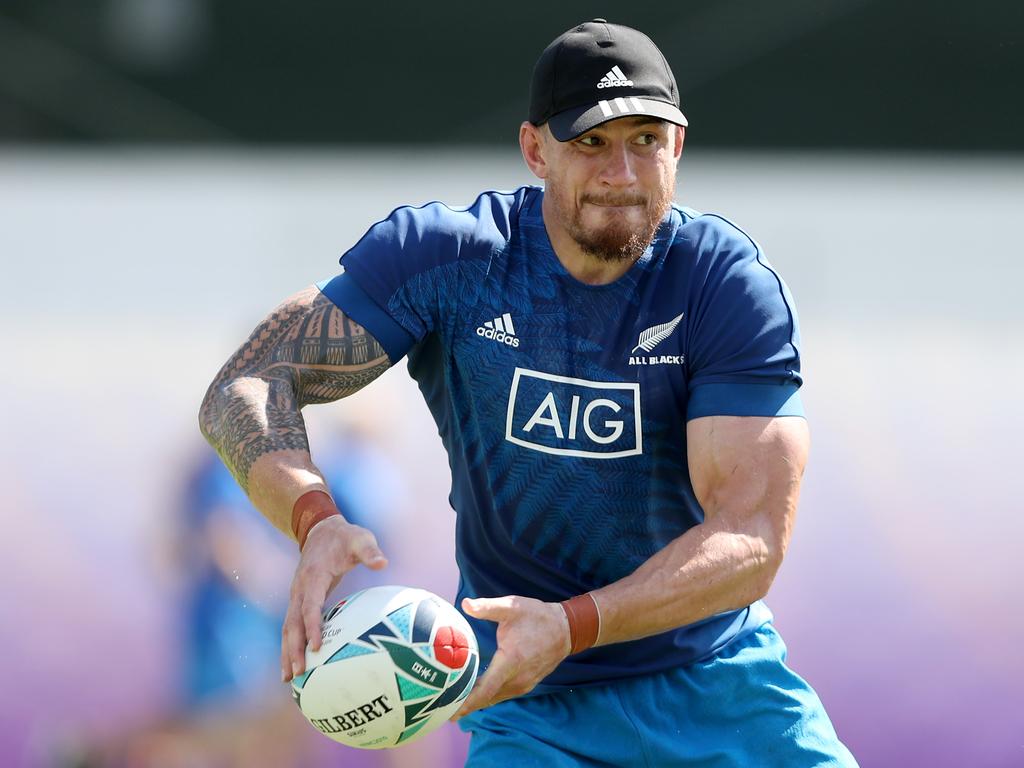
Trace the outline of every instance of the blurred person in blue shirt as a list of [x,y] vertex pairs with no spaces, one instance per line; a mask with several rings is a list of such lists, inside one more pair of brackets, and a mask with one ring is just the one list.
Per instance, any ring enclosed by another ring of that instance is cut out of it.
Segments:
[[282,588],[295,561],[294,552],[283,543],[272,527],[255,509],[214,454],[204,452],[201,462],[188,479],[182,511],[182,574],[186,581],[183,603],[183,649],[182,704],[187,710],[212,704],[217,705],[242,704],[249,695],[267,693],[268,672],[276,661],[287,595]]

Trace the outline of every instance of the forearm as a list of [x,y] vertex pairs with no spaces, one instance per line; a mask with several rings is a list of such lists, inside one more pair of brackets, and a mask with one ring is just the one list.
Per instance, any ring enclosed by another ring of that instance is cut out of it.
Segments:
[[786,551],[793,526],[810,440],[804,418],[711,416],[690,420],[687,425],[688,464],[695,494],[705,513],[704,522],[688,530],[626,577],[593,593],[601,614],[600,644],[619,642],[659,633],[749,604],[766,595]]
[[301,409],[310,404],[333,402],[352,394],[379,376],[390,364],[383,348],[360,326],[354,322],[313,286],[286,300],[262,322],[222,368],[207,391],[198,416],[201,431],[255,505],[280,530],[293,536],[291,516],[295,500],[310,490],[327,490],[323,477],[313,463]]
[[650,558],[629,576],[593,592],[601,614],[599,644],[603,645],[645,637],[698,621],[715,614],[743,607],[765,595],[781,559],[769,536],[731,531],[720,525],[705,523],[692,528]]
[[285,382],[248,377],[241,377],[210,388],[200,413],[200,429],[252,502],[278,529],[291,536],[291,514],[296,498],[311,490],[328,490],[323,477],[312,461],[304,422],[293,393]]

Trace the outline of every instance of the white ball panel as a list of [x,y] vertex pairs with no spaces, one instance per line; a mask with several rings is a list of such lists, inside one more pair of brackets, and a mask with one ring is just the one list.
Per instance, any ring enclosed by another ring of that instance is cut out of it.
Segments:
[[[452,605],[426,590],[397,586],[367,588],[328,609],[324,612],[322,648],[315,653],[306,648],[307,674],[292,683],[301,711],[316,729],[340,743],[362,748],[385,748],[413,741],[441,726],[456,711],[475,681],[478,662],[478,647],[470,625]],[[439,628],[450,627],[463,635],[468,646],[463,652],[434,648]],[[459,693],[452,701],[406,723],[406,707],[419,704],[425,707],[455,695],[452,686],[459,685]],[[423,601],[429,601],[433,610],[417,614]],[[369,637],[358,639],[377,625],[383,625]],[[444,662],[459,663],[464,657],[465,661],[454,670]],[[432,619],[428,628],[423,625],[424,615]],[[420,624],[417,632],[416,619],[419,614]],[[395,676],[404,681],[400,687]]]

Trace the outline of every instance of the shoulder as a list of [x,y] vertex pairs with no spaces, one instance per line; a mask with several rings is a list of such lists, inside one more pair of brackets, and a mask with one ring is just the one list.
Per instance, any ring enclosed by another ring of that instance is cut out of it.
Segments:
[[707,259],[731,262],[740,259],[755,259],[763,255],[762,249],[753,237],[738,225],[721,214],[700,212],[690,208],[679,206],[673,206],[681,221],[676,231],[675,238],[676,244],[686,245],[695,255]]
[[484,190],[470,205],[456,206],[440,201],[433,201],[417,206],[408,205],[397,208],[370,231],[379,230],[377,234],[394,238],[404,245],[445,244],[460,252],[467,246],[487,251],[505,245],[516,225],[519,213],[535,190],[530,186],[511,191]]
[[[689,361],[692,382],[742,384],[784,383],[788,386],[800,383],[799,327],[792,297],[787,286],[765,257],[760,245],[746,231],[724,216],[681,209],[682,223],[677,229],[675,242],[684,249],[676,254],[691,264],[690,281],[687,286],[691,341]],[[688,419],[699,415],[780,415],[792,392],[773,393],[759,388],[742,394],[743,403],[696,399],[688,409]],[[770,399],[776,395],[783,397],[779,404]]]
[[712,283],[739,278],[772,284],[782,289],[782,278],[770,263],[759,243],[745,230],[731,220],[718,213],[705,213],[681,206],[672,206],[681,219],[674,236],[673,247],[685,250],[695,276],[703,277],[703,282]]

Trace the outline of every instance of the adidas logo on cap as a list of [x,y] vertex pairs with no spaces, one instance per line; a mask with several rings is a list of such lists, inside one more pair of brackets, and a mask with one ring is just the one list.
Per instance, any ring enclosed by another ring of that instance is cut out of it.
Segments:
[[617,87],[633,86],[634,82],[626,77],[617,64],[596,84],[598,89]]
[[516,337],[512,319],[509,313],[504,313],[503,315],[485,323],[476,329],[477,335],[503,343],[514,348],[519,346],[520,340]]

